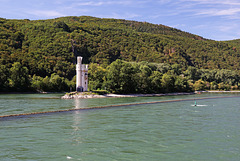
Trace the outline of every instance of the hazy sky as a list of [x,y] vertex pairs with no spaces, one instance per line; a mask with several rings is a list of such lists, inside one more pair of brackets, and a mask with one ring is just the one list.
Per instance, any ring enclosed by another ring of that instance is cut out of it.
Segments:
[[84,16],[82,15],[104,18],[112,18],[141,21],[144,21],[156,24],[161,24],[165,25],[198,35],[202,36],[205,38],[216,40],[223,40],[240,39],[240,0],[113,0],[39,0],[0,0],[0,17],[10,19],[28,19],[32,20],[43,19],[50,19],[65,16]]

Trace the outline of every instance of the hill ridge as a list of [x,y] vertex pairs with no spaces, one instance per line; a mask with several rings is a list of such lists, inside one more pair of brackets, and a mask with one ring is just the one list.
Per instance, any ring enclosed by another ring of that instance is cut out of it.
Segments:
[[127,61],[137,61],[135,62],[145,61],[157,63],[180,64],[185,69],[189,66],[193,66],[197,68],[214,69],[221,69],[240,70],[240,47],[237,40],[233,41],[219,41],[209,40],[197,35],[196,35],[163,25],[159,25],[143,22],[132,21],[121,19],[116,19],[98,18],[87,16],[71,16],[45,20],[13,20],[0,18],[0,45],[1,57],[0,62],[8,68],[15,62],[20,62],[29,69],[31,75],[38,73],[41,76],[51,75],[53,72],[69,78],[74,75],[74,68],[71,41],[75,41],[74,45],[78,54],[84,57],[84,63],[94,62],[106,66],[117,59],[121,59]]

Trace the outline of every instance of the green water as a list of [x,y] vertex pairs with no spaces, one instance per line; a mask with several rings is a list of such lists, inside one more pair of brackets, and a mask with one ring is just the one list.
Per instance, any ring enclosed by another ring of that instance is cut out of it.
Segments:
[[[189,161],[203,161],[207,160],[216,161],[236,161],[240,160],[240,98],[228,98],[201,100],[196,101],[199,106],[192,106],[195,102],[191,101],[129,106],[86,110],[82,110],[70,112],[46,114],[7,118],[0,119],[0,161],[13,161],[22,160],[33,161],[37,160],[42,161],[54,160],[58,161],[71,160],[96,161],[128,161],[137,160]],[[108,98],[76,100],[59,100],[60,94],[47,94],[42,95],[36,94],[34,95],[0,95],[0,111],[1,115],[68,109],[75,108],[84,108],[104,105],[158,101],[164,100],[185,99],[203,97],[230,96],[240,96],[239,94],[208,94],[184,96],[149,97],[127,98]]]

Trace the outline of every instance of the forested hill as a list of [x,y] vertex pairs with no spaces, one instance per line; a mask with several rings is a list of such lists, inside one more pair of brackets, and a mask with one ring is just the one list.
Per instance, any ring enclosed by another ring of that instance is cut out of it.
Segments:
[[233,49],[236,50],[235,48],[238,48],[238,52],[240,48],[240,39],[235,39],[237,40],[226,41],[226,43],[228,43],[230,45],[236,47]]
[[71,79],[75,74],[74,57],[71,44],[72,41],[78,54],[84,57],[84,63],[97,63],[105,67],[117,59],[121,59],[130,62],[136,62],[145,61],[149,62],[173,64],[178,63],[185,69],[189,66],[193,66],[200,69],[221,69],[240,70],[240,47],[237,41],[232,42],[222,42],[205,39],[199,36],[195,35],[162,25],[156,25],[145,22],[141,22],[113,19],[104,19],[84,16],[82,17],[64,17],[55,19],[43,20],[37,20],[31,21],[27,19],[23,20],[12,20],[0,18],[0,63],[3,68],[11,69],[13,62],[19,62],[24,66],[28,68],[30,75],[37,75],[42,77],[49,76],[53,73]]

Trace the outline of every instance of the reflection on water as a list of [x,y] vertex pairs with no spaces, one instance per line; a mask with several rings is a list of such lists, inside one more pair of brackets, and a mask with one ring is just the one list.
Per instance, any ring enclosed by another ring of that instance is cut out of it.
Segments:
[[[76,110],[78,111],[73,111],[74,115],[73,116],[73,126],[72,126],[74,130],[74,133],[79,130],[79,127],[81,126],[79,126],[81,122],[81,118],[80,115],[81,111]],[[82,101],[82,99],[74,99],[75,107],[75,109],[79,109],[85,107],[87,107],[86,101]]]
[[87,102],[82,99],[74,99],[75,107],[75,109],[79,109],[82,108],[87,107]]

